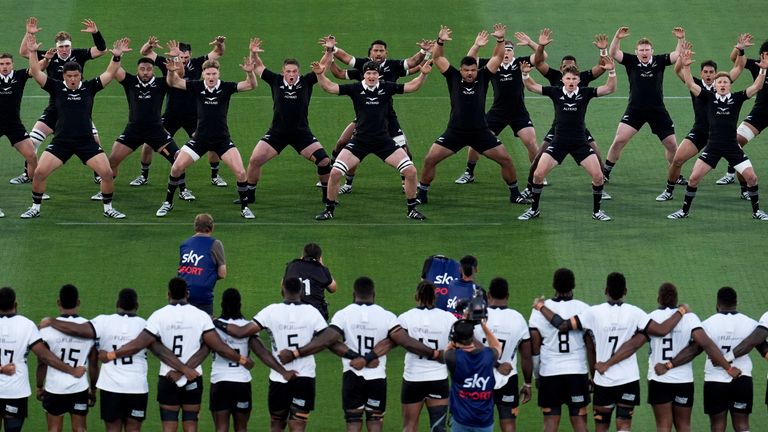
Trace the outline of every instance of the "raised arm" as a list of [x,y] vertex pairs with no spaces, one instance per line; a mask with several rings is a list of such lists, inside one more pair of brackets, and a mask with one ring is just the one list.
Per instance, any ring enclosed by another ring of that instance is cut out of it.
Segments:
[[539,38],[539,42],[532,58],[533,65],[542,75],[546,75],[550,68],[550,66],[545,62],[544,51],[545,46],[552,42],[552,32],[549,28],[545,28],[540,31]]
[[684,82],[686,86],[694,96],[698,96],[701,92],[702,88],[694,82],[690,68],[690,66],[693,62],[692,56],[692,52],[690,50],[686,50],[682,55],[682,67],[681,72]]
[[438,69],[439,73],[444,73],[450,67],[450,63],[444,55],[444,42],[452,40],[452,30],[445,26],[441,25],[436,42],[433,48],[433,63]]
[[[679,55],[674,65],[674,70],[676,74],[685,85],[685,81],[686,82],[684,73],[683,72],[683,65],[684,55]],[[683,54],[687,51],[692,51],[692,44],[688,41],[684,41],[683,46]]]
[[677,59],[681,54],[683,50],[683,46],[685,42],[685,30],[681,27],[675,27],[672,31],[673,35],[676,37],[677,41],[676,47],[674,51],[670,53],[670,60],[672,64],[676,63]]
[[746,64],[745,48],[753,45],[751,40],[752,38],[751,34],[746,33],[740,35],[732,51],[730,56],[734,64],[732,68],[729,72],[732,81],[735,81],[743,71]]
[[37,18],[33,17],[29,17],[26,22],[26,31],[24,36],[22,39],[21,44],[19,49],[19,53],[22,57],[27,58],[34,57],[37,61],[37,50],[30,52],[28,46],[27,39],[29,35],[35,36],[41,30],[38,26]]
[[90,33],[92,36],[94,42],[94,46],[90,48],[90,53],[92,58],[97,58],[105,54],[107,50],[107,45],[105,40],[103,36],[98,29],[97,25],[93,20],[89,19],[84,19],[81,24],[85,27],[81,32]]
[[602,61],[599,65],[600,70],[608,71],[608,78],[606,84],[600,86],[596,89],[597,93],[597,96],[602,96],[610,94],[615,91],[617,82],[615,68],[615,64],[612,58],[605,56],[607,57],[603,57]]
[[[251,56],[243,58],[243,63],[239,65],[246,75],[246,79],[237,83],[237,91],[240,92],[249,91],[254,89],[258,86],[255,70],[255,62]],[[224,275],[226,275],[226,266],[224,269]]]
[[215,39],[208,44],[212,46],[212,50],[207,54],[209,60],[217,60],[224,55],[226,37],[220,35],[215,37]]
[[623,53],[620,46],[622,40],[630,35],[628,27],[622,27],[618,28],[610,44],[609,53],[612,58],[618,62],[621,63],[623,59]]
[[112,57],[106,71],[99,76],[102,86],[105,87],[113,80],[121,66],[121,57],[123,53],[131,51],[129,47],[130,39],[126,38],[122,38],[114,42],[113,47],[111,51]]
[[765,53],[761,53],[760,63],[758,63],[760,70],[753,84],[749,86],[746,90],[746,95],[750,98],[762,89],[766,78],[766,68],[768,68],[768,57]]
[[497,358],[501,355],[502,347],[501,343],[487,325],[485,321],[481,321],[480,324],[485,336],[488,346],[496,351]]
[[261,46],[262,41],[258,38],[251,38],[249,46],[250,48],[250,56],[253,61],[254,65],[254,71],[257,77],[261,77],[264,70],[265,66],[263,62],[260,57],[260,53],[264,52]]
[[[31,55],[28,57],[29,63],[29,73],[41,87],[44,87],[47,81],[47,75],[41,70],[41,66],[36,55]],[[30,52],[36,53],[41,44],[37,43],[35,36],[31,34],[26,35],[27,49]],[[48,55],[50,50],[45,54]]]
[[496,73],[503,60],[505,51],[505,42],[506,26],[497,22],[493,27],[493,31],[490,35],[496,39],[496,45],[494,49],[493,55],[486,65],[486,68],[492,73]]
[[648,338],[643,333],[637,333],[631,338],[622,344],[616,352],[608,359],[604,362],[599,362],[595,364],[595,368],[600,374],[604,374],[610,367],[628,358],[639,350],[644,345]]
[[529,75],[532,70],[532,66],[528,63],[523,61],[520,65],[521,69],[521,74],[523,82],[526,88],[530,91],[537,94],[542,94],[543,85],[536,83],[534,79]]
[[421,41],[416,43],[419,47],[419,51],[418,51],[406,60],[406,68],[410,70],[410,69],[415,67],[421,64],[425,57],[427,53],[431,48],[432,42],[423,38]]
[[477,35],[473,44],[468,51],[466,56],[475,58],[479,63],[479,53],[480,49],[486,46],[489,40],[489,33],[485,30],[481,30]]
[[[518,41],[517,46],[527,46],[531,48],[534,53],[532,56],[531,61],[534,62],[538,45],[538,44],[529,37],[526,33],[522,32],[515,32],[514,36]],[[542,55],[544,60],[546,60],[548,56],[545,50]]]
[[593,43],[599,50],[599,59],[597,64],[591,70],[592,74],[595,78],[601,76],[605,71],[605,69],[601,67],[605,62],[605,57],[609,57],[607,48],[608,44],[607,35],[603,34],[596,34]]
[[404,93],[411,93],[416,91],[422,86],[431,70],[432,60],[426,62],[421,66],[419,75],[404,85]]
[[150,36],[146,42],[142,46],[139,51],[139,53],[142,57],[146,57],[151,59],[154,61],[159,56],[155,50],[156,48],[160,48],[159,39],[155,36]]
[[319,62],[313,62],[311,65],[312,71],[317,75],[318,83],[325,92],[338,95],[339,93],[339,85],[331,81],[324,75],[325,69]]
[[166,80],[168,85],[177,89],[186,90],[186,81],[180,76],[180,72],[184,69],[182,64],[178,57],[169,57],[166,61],[165,65],[168,72],[166,76]]

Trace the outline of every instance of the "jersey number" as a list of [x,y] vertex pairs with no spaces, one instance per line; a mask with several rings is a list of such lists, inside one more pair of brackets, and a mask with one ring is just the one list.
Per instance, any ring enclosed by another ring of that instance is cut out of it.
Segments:
[[[434,339],[426,339],[427,343],[425,343],[423,338],[419,338],[419,341],[424,344],[428,346],[431,344],[433,349],[437,350],[438,348],[438,340]],[[424,359],[424,357],[419,355],[419,359]]]
[[[232,368],[236,368],[240,366],[241,365],[237,362],[228,362],[228,366]],[[240,353],[240,349],[238,348],[234,348],[234,352],[235,350],[239,356]]]
[[364,355],[373,350],[374,346],[374,338],[370,336],[357,335],[358,349],[358,354]]
[[[503,353],[505,348],[506,342],[506,340],[502,339],[498,339],[502,347],[501,348],[501,352]],[[485,346],[487,343],[487,339],[483,337],[482,342]],[[498,354],[501,355],[501,353]]]
[[65,348],[62,348],[60,354],[60,359],[64,362],[70,362],[72,367],[78,367],[78,359],[74,356],[77,356],[81,351],[77,349],[70,349],[68,356]]
[[[126,357],[122,357],[120,360],[122,365],[129,365],[133,363],[133,359],[131,355]],[[117,345],[113,345],[113,351],[117,351],[118,348]],[[117,359],[113,360],[114,365],[118,365],[118,359],[116,358]]]
[[15,350],[10,350],[6,349],[4,350],[3,351],[3,356],[4,356],[8,357],[7,361],[3,362],[3,364],[6,364],[13,363],[14,351]]
[[569,340],[569,332],[559,332],[558,335],[558,351],[561,353],[569,353],[570,351]]
[[293,340],[298,337],[298,334],[290,334],[288,335],[287,336],[287,342],[288,346],[294,349],[298,349],[299,347],[298,343]]
[[672,338],[663,338],[662,341],[662,360],[671,360],[672,356],[671,357],[671,352],[673,349],[673,342]]
[[183,353],[183,335],[175,335],[173,339],[172,351],[174,355],[178,358],[182,357]]
[[299,278],[300,282],[303,283],[305,296],[309,296],[311,295],[311,291],[310,280],[308,279]]
[[612,343],[611,355],[615,354],[617,348],[618,340],[618,336],[609,336],[608,339],[608,343],[610,344]]

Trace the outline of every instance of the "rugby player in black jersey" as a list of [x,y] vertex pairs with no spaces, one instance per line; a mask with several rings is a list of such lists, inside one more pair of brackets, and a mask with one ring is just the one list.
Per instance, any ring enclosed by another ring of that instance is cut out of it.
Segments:
[[501,174],[510,191],[510,201],[514,203],[530,203],[519,192],[514,164],[507,150],[489,128],[485,113],[485,98],[492,75],[496,73],[503,60],[504,54],[506,25],[495,24],[491,35],[497,40],[494,55],[483,68],[478,68],[477,60],[473,57],[465,57],[461,60],[460,69],[454,68],[444,56],[443,47],[445,41],[451,40],[451,30],[445,26],[441,27],[433,54],[433,59],[438,70],[445,76],[451,100],[451,113],[446,131],[431,146],[425,158],[418,187],[418,199],[423,204],[427,204],[429,187],[435,176],[437,164],[466,146],[470,146],[482,154],[498,163],[501,168]]
[[758,188],[758,180],[750,160],[737,142],[736,131],[741,108],[744,102],[759,92],[763,87],[768,66],[768,54],[761,55],[761,61],[757,65],[760,69],[753,84],[743,91],[731,93],[732,81],[728,72],[720,72],[715,75],[713,90],[708,90],[695,83],[691,74],[690,66],[693,61],[691,51],[687,50],[683,53],[682,72],[687,87],[694,96],[705,101],[709,123],[709,140],[695,163],[687,186],[682,208],[667,217],[671,219],[679,219],[688,217],[691,205],[697,191],[698,184],[707,173],[716,167],[719,160],[724,157],[732,167],[744,177],[752,207],[752,215],[754,219],[768,221],[768,214],[759,209]]
[[[608,180],[615,165],[618,161],[623,150],[630,140],[647,122],[652,132],[658,137],[665,149],[665,156],[668,163],[672,163],[677,146],[673,122],[665,107],[663,92],[663,78],[666,67],[675,64],[685,37],[684,29],[677,27],[673,29],[673,35],[678,39],[675,51],[665,54],[654,55],[653,45],[649,39],[643,38],[638,40],[634,54],[620,51],[620,41],[630,35],[628,27],[620,27],[611,42],[609,52],[612,57],[626,68],[629,84],[629,99],[627,107],[618,126],[613,142],[609,149],[603,168],[604,177]],[[681,177],[676,181],[680,184],[686,184],[685,180]]]
[[[51,95],[58,117],[55,127],[56,131],[55,137],[40,157],[32,183],[32,191],[33,205],[21,215],[21,219],[40,217],[40,207],[45,190],[47,177],[74,155],[102,178],[101,187],[104,217],[120,219],[126,216],[112,207],[114,181],[108,158],[92,135],[92,111],[96,93],[100,91],[112,81],[119,67],[122,53],[130,50],[128,38],[116,41],[112,50],[113,57],[106,71],[96,78],[89,80],[83,80],[81,66],[75,62],[64,63],[62,72],[63,80],[48,77],[40,68],[40,64],[34,57],[30,57],[30,74],[44,90]],[[27,40],[29,52],[34,52],[41,46],[33,35],[28,35]]]

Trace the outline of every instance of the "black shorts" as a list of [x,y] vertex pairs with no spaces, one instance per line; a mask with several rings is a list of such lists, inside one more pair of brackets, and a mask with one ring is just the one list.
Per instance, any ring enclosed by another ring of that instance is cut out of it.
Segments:
[[449,128],[438,138],[435,143],[450,150],[455,153],[467,146],[471,147],[481,154],[502,144],[500,140],[494,134],[490,129],[464,130],[460,130]]
[[752,377],[748,376],[741,376],[728,383],[716,382],[704,382],[704,413],[710,415],[717,414],[729,411],[733,413],[746,414],[750,414],[752,410],[753,400],[753,384]]
[[429,381],[409,381],[403,380],[401,388],[401,404],[407,404],[420,403],[427,399],[443,400],[449,398],[449,383],[447,378],[443,380]]
[[651,128],[652,133],[662,140],[669,136],[674,134],[674,124],[668,112],[664,107],[654,108],[639,108],[628,106],[622,117],[621,122],[630,126],[639,131],[644,124],[648,123]]
[[145,420],[148,401],[148,393],[140,393],[136,394],[126,393],[118,393],[102,390],[100,390],[100,409],[101,419],[108,423],[114,422],[120,420],[132,419],[140,422]]
[[386,412],[387,386],[387,382],[386,378],[368,380],[350,371],[343,373],[342,382],[342,407],[345,411],[349,410],[364,409],[368,411],[381,412]]
[[191,405],[198,405],[201,403],[203,391],[203,381],[201,376],[193,381],[188,382],[182,387],[177,386],[176,383],[162,376],[158,378],[157,393],[157,402],[162,405],[172,406]]
[[74,155],[78,157],[83,164],[98,154],[104,153],[102,149],[92,136],[90,136],[78,141],[70,141],[58,140],[56,136],[51,143],[47,146],[45,151],[49,152],[60,160],[65,163]]
[[309,129],[299,129],[287,132],[281,132],[271,129],[260,139],[270,145],[278,154],[289,145],[295,149],[297,153],[301,153],[308,146],[318,141],[318,140]]
[[200,158],[210,151],[215,152],[219,157],[223,156],[226,152],[235,147],[234,142],[229,138],[222,139],[224,140],[210,141],[206,140],[202,141],[194,139],[190,139],[184,146],[190,150]]
[[24,126],[21,122],[15,122],[13,123],[0,126],[0,137],[7,136],[11,144],[14,145],[30,137],[26,130]]
[[729,145],[708,144],[703,150],[698,158],[714,169],[717,167],[718,161],[722,158],[726,159],[730,166],[734,167],[750,159],[748,157],[744,152],[735,140]]
[[55,127],[58,120],[58,113],[54,104],[50,103],[45,109],[38,119],[38,121],[43,123],[47,126],[52,130],[55,130]]
[[746,122],[753,126],[759,133],[763,131],[768,125],[768,109],[764,108],[759,108],[753,107],[753,108],[743,121]]
[[252,408],[252,391],[250,382],[239,382],[221,381],[211,385],[209,403],[209,409],[214,412],[219,411],[242,412],[250,412]]
[[55,416],[61,416],[68,413],[74,415],[86,416],[89,410],[88,403],[88,398],[89,394],[88,389],[77,393],[67,394],[55,394],[44,391],[42,405],[44,410],[49,414]]
[[512,376],[504,386],[498,389],[494,389],[494,401],[497,406],[501,406],[515,408],[519,406],[519,399],[518,376],[517,374]]
[[11,418],[23,419],[27,418],[28,414],[28,397],[13,399],[0,399],[0,406],[2,406],[2,416],[6,418]]
[[163,126],[170,135],[174,136],[179,129],[183,128],[190,139],[191,139],[197,127],[197,119],[196,115],[182,116],[170,116],[166,113],[162,118]]
[[382,160],[386,160],[390,156],[399,149],[394,141],[391,137],[386,137],[361,139],[354,134],[351,139],[344,147],[344,149],[348,150],[357,158],[361,161],[369,154],[374,154]]
[[648,380],[648,395],[647,402],[652,405],[657,405],[671,403],[676,406],[685,407],[692,407],[694,400],[694,382],[680,383],[666,383],[653,380]]
[[595,154],[594,150],[585,142],[583,143],[567,143],[560,144],[560,142],[550,142],[545,148],[544,152],[550,155],[561,165],[566,157],[570,154],[578,165],[581,165],[581,162],[591,155]]
[[565,404],[570,408],[577,409],[590,405],[589,386],[589,382],[587,374],[565,374],[563,375],[542,376],[539,378],[538,399],[538,405],[542,408],[558,408]]
[[533,127],[533,124],[529,114],[526,111],[516,116],[510,116],[498,111],[490,110],[486,115],[486,119],[489,129],[497,136],[502,132],[504,128],[508,126],[512,129],[514,136],[518,137],[518,132],[523,129],[529,127]]
[[268,401],[268,409],[271,414],[285,414],[289,411],[308,413],[314,410],[315,400],[315,388],[316,382],[315,378],[305,377],[297,377],[287,383],[280,383],[269,380]]
[[701,151],[707,145],[709,138],[709,130],[706,128],[698,127],[694,127],[688,133],[685,138],[689,140],[694,144],[698,151]]
[[615,405],[636,406],[640,404],[640,385],[639,380],[612,387],[607,387],[596,385],[594,387],[594,397],[593,406],[611,406]]
[[[544,142],[549,143],[554,139],[554,135],[555,131],[554,128],[554,124],[549,130],[545,136],[543,140]],[[585,128],[585,137],[587,144],[593,143],[595,140],[588,128]]]
[[115,140],[118,142],[134,150],[146,143],[156,152],[163,147],[172,145],[175,149],[171,154],[175,153],[178,149],[172,137],[160,124],[152,125],[142,125],[128,124],[120,136]]

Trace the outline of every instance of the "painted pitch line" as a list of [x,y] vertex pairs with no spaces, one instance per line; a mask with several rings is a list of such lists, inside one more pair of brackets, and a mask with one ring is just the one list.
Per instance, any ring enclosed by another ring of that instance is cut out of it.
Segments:
[[[175,226],[189,226],[190,222],[57,222],[56,225],[67,226],[166,226],[170,225]],[[321,226],[320,222],[300,222],[296,223],[288,222],[216,222],[216,225],[249,226]],[[431,223],[427,222],[420,226],[442,227],[467,226],[500,226],[504,224],[500,223],[484,222],[460,223]],[[419,223],[343,223],[343,226],[416,226]],[[321,224],[329,226],[342,226],[338,224]]]

